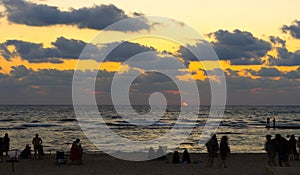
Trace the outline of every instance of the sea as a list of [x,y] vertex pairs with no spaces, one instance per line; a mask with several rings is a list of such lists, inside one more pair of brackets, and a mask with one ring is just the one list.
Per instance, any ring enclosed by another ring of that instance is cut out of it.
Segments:
[[[58,150],[63,150],[68,152],[72,143],[76,138],[80,138],[82,146],[86,153],[98,153],[107,150],[95,145],[82,129],[80,125],[81,120],[76,117],[73,105],[0,105],[0,136],[8,133],[11,141],[10,143],[11,149],[18,149],[22,150],[27,144],[30,144],[35,134],[39,134],[43,141],[44,151],[47,153],[53,153]],[[233,153],[264,153],[265,136],[269,134],[273,136],[280,133],[283,137],[293,134],[298,138],[300,135],[300,129],[266,128],[266,122],[267,118],[271,118],[271,126],[273,118],[276,120],[276,124],[290,126],[300,126],[300,106],[226,106],[224,110],[224,114],[214,132],[219,140],[222,136],[226,135],[229,139],[229,145]],[[178,115],[180,112],[180,106],[169,106],[162,117],[156,117],[157,121],[146,126],[136,126],[124,119],[125,115],[132,115],[131,111],[126,114],[126,107],[123,107],[123,111],[121,115],[115,110],[113,106],[97,106],[108,128],[116,134],[133,140],[150,140],[170,131],[176,123],[183,126],[192,127],[188,137],[183,139],[176,147],[173,147],[166,142],[162,145],[167,147],[169,152],[186,148],[193,153],[201,153],[206,152],[205,146],[198,142],[209,115],[210,106],[201,106],[197,113],[193,110],[186,111],[193,111],[193,114],[186,113],[187,119],[178,121]],[[149,112],[149,106],[133,106],[136,112],[145,114]],[[132,148],[136,151],[144,151],[148,149],[147,145],[139,146]],[[101,140],[103,143],[112,141],[108,137]],[[187,116],[196,114],[197,117],[189,120]],[[96,130],[100,128],[95,127],[90,130]],[[89,112],[85,115],[89,119]],[[184,108],[196,108],[188,106]],[[128,148],[128,152],[133,151]]]

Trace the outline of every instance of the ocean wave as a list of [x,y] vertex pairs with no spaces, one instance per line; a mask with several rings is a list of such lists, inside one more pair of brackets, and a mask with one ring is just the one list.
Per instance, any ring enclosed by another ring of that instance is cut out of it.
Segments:
[[24,127],[5,127],[7,128],[2,127],[1,129],[0,127],[0,130],[22,130],[27,128]]
[[50,124],[42,124],[32,123],[28,123],[26,124],[22,124],[21,127],[26,127],[24,128],[29,127],[53,127],[58,125]]
[[242,134],[244,133],[236,132],[218,132],[215,134],[224,134],[227,135],[225,134],[238,135]]
[[11,122],[15,120],[12,119],[1,119],[0,122]]
[[58,121],[63,122],[75,122],[76,121],[77,123],[77,119],[73,118],[67,118],[65,119],[61,119]]

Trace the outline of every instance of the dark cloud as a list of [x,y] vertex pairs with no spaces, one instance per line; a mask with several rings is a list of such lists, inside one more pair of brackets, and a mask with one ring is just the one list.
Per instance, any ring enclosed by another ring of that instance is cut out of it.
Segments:
[[87,44],[87,43],[80,40],[71,39],[67,39],[63,37],[59,37],[61,38],[56,38],[58,39],[54,42],[52,42],[53,47],[54,46],[57,53],[57,57],[66,58],[78,58],[80,54],[83,49]]
[[2,44],[6,47],[9,46],[14,46],[16,50],[16,52],[9,52],[6,50],[4,50],[6,54],[2,55],[8,60],[12,57],[16,56],[20,56],[22,59],[27,60],[32,63],[50,62],[53,63],[60,63],[64,62],[59,58],[58,59],[58,55],[55,49],[49,48],[43,48],[43,46],[44,45],[35,43],[27,42],[19,40],[9,40]]
[[[8,60],[15,56],[20,56],[22,59],[27,60],[32,63],[42,63],[46,62],[55,63],[63,63],[64,59],[78,59],[79,57],[82,59],[98,60],[99,58],[104,57],[105,53],[109,52],[105,60],[115,62],[124,62],[129,58],[137,54],[144,52],[151,51],[155,51],[154,47],[149,47],[135,43],[124,41],[126,42],[118,42],[103,44],[100,46],[93,45],[80,40],[70,39],[60,37],[54,42],[52,42],[53,47],[44,48],[42,43],[34,43],[18,40],[9,40],[3,43],[0,43],[0,55]],[[15,48],[14,52],[8,50],[8,46],[14,46]],[[85,49],[82,55],[81,54],[84,48]]]
[[277,47],[276,49],[278,57],[276,58],[272,56],[269,56],[268,60],[270,65],[285,66],[293,66],[300,65],[300,50],[293,52],[288,51],[286,47]]
[[119,62],[123,62],[135,55],[144,52],[150,51],[154,51],[156,50],[152,47],[149,47],[135,43],[134,43],[126,41],[122,42],[116,42],[107,44],[102,48],[99,50],[101,51],[101,49],[111,49],[109,48],[116,47],[107,55],[106,60],[108,61]]
[[71,104],[71,84],[73,75],[73,71],[44,70],[34,71],[23,66],[19,66],[17,67],[12,67],[12,70],[9,75],[4,76],[0,76],[0,82],[1,84],[0,88],[1,94],[1,98],[0,103],[3,104]]
[[279,44],[283,47],[287,46],[286,45],[286,41],[281,39],[281,38],[273,36],[270,36],[269,38],[271,42],[271,43],[275,44]]
[[[63,63],[63,59],[75,59],[79,58],[80,53],[87,43],[83,42],[83,41],[71,39],[67,39],[63,37],[59,37],[55,42],[51,42],[54,47],[46,48],[43,47],[43,44],[39,43],[35,43],[18,40],[8,40],[0,45],[0,52],[2,56],[8,60],[12,57],[16,56],[20,56],[22,59],[27,60],[32,63],[40,63],[44,62],[57,63]],[[16,51],[15,52],[11,52],[6,48],[9,46],[14,46]]]
[[[61,11],[58,7],[32,3],[21,0],[1,0],[5,8],[6,8],[8,20],[15,23],[28,25],[31,26],[47,26],[60,24],[71,25],[75,25],[81,28],[87,28],[99,30],[103,29],[108,26],[123,19],[130,18],[124,11],[111,4],[112,5],[108,5],[94,6],[89,8],[71,9],[68,11]],[[136,18],[138,19],[133,19],[133,23],[127,26],[126,25],[118,28],[111,28],[111,30],[126,31],[132,31],[149,30],[151,26],[147,22],[146,18]],[[140,13],[134,13],[135,16],[140,16]]]
[[[10,75],[0,74],[0,91],[1,93],[0,104],[72,104],[72,87],[73,71],[62,71],[50,69],[46,69],[34,71],[23,66],[12,67]],[[252,104],[256,105],[261,104],[299,104],[300,95],[299,90],[300,82],[295,80],[300,78],[300,69],[283,74],[280,79],[275,80],[272,76],[276,70],[271,69],[269,70],[259,71],[258,73],[267,75],[257,79],[253,79],[246,77],[236,76],[237,71],[225,71],[230,72],[226,76],[226,80],[228,96],[227,100],[228,104]],[[174,82],[169,78],[159,73],[152,72],[139,75],[132,84],[130,88],[131,102],[136,104],[147,103],[151,93],[156,92],[161,92],[170,102],[170,104],[178,102],[178,88]],[[96,82],[96,97],[98,104],[112,104],[111,99],[111,82],[115,75],[115,72],[99,71]],[[200,94],[201,98],[201,104],[209,104],[211,98],[210,89],[210,81],[207,79],[203,81],[196,81],[198,86],[199,92],[191,92],[191,95]],[[79,71],[82,83],[89,83],[94,72],[88,71]],[[91,93],[93,90],[83,89],[81,94]],[[188,88],[191,82],[185,82],[185,86]]]
[[[182,57],[185,60],[193,61],[206,60],[217,60],[218,58],[218,57],[215,53],[211,45],[211,44],[206,41],[201,40],[194,45],[187,44],[186,46],[180,46],[178,51],[178,56]],[[196,57],[197,55],[198,57],[198,58]]]
[[293,37],[297,39],[300,39],[300,21],[296,20],[295,20],[293,24],[289,25],[285,25],[282,27],[282,31],[285,33],[288,33]]
[[264,63],[263,59],[262,61],[261,58],[241,58],[239,59],[234,59],[230,60],[231,65],[259,65]]
[[[43,69],[36,71],[29,69],[24,66],[16,66],[18,67],[13,67],[9,75],[0,74],[0,82],[1,84],[0,89],[1,93],[0,104],[72,104],[72,89],[73,75],[74,71],[62,71],[51,69]],[[151,73],[142,74],[137,77],[130,88],[134,93],[131,93],[132,103],[145,102],[144,104],[148,103],[148,99],[152,92],[160,92],[164,94],[174,102],[178,102],[178,96],[174,97],[173,92],[176,92],[176,84],[166,76],[159,73]],[[115,75],[116,72],[98,71],[95,87],[95,93],[98,104],[112,104],[111,99],[111,82]],[[92,83],[93,75],[95,75],[95,71],[77,71],[80,77],[77,81],[85,84],[88,83]],[[83,86],[82,93],[81,95],[86,96],[86,94],[93,93],[94,89],[89,89]]]
[[130,99],[133,104],[148,104],[149,102],[149,98],[152,93],[159,92],[164,95],[167,103],[170,104],[178,104],[179,101],[180,103],[180,98],[179,94],[175,93],[179,90],[177,86],[174,81],[167,76],[161,73],[157,72],[150,72],[139,75],[132,84],[131,89]]
[[256,72],[252,72],[252,75],[266,77],[274,77],[281,76],[282,74],[278,69],[274,68],[264,68],[260,69],[260,70]]
[[[51,69],[43,69],[36,71],[29,69],[24,66],[16,66],[18,67],[13,67],[9,75],[0,74],[0,91],[1,93],[0,104],[72,104],[72,87],[73,75],[74,71],[66,70],[63,71]],[[109,82],[115,73],[103,71],[98,71],[98,74],[103,76],[96,81],[98,90],[102,90],[106,92],[110,92],[110,88],[107,82]],[[90,71],[79,71],[79,73],[82,77],[81,81],[85,83],[92,78],[91,75],[94,74]],[[84,93],[89,93],[92,91],[82,91],[84,95]]]
[[238,73],[238,71],[229,69],[228,67],[226,70],[226,71],[228,75],[232,77],[239,76]]
[[271,49],[271,44],[268,42],[258,38],[254,37],[251,33],[239,30],[235,30],[231,32],[224,30],[219,30],[208,35],[211,37],[215,37],[216,41],[212,43],[215,50],[221,60],[230,60],[231,64],[240,65],[256,65],[262,63],[261,57],[265,56],[267,52]]
[[262,104],[266,105],[293,104],[298,105],[300,102],[299,98],[300,98],[299,90],[300,82],[282,77],[276,81],[271,77],[264,77],[256,79],[252,79],[249,77],[234,76],[226,75],[227,93],[227,104],[232,104],[236,105],[247,104],[258,105]]
[[296,70],[295,70],[288,72],[285,74],[284,75],[286,78],[291,79],[300,79],[300,67]]

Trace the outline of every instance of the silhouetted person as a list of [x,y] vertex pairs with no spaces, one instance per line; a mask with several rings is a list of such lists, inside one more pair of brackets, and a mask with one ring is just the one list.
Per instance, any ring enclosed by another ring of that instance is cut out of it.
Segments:
[[274,129],[276,125],[276,121],[274,117],[273,119],[273,127]]
[[280,166],[284,165],[282,164],[283,162],[285,166],[289,166],[288,157],[288,148],[289,150],[288,141],[286,139],[279,134],[276,134],[276,135],[275,139],[277,148],[278,156],[279,166]]
[[148,155],[148,159],[152,160],[153,159],[154,159],[156,155],[155,151],[153,147],[150,147],[149,150]]
[[10,138],[8,137],[8,133],[5,133],[5,135],[3,139],[3,152],[5,152],[5,155],[8,156],[8,152],[10,147]]
[[[38,153],[41,153],[42,146],[42,142],[43,143],[41,138],[40,138],[38,134],[36,134],[32,141],[32,143],[34,147],[34,155],[36,160],[37,156]],[[40,154],[38,156],[38,158],[42,158],[42,155]]]
[[70,160],[78,162],[80,165],[82,162],[82,160],[83,150],[80,143],[80,139],[76,139],[72,144],[70,154]]
[[268,161],[268,165],[271,166],[276,166],[276,160],[275,162],[276,154],[276,143],[274,139],[271,139],[271,135],[267,135],[266,137],[265,150],[267,153]]
[[159,149],[157,151],[158,160],[165,160],[166,158],[166,156],[165,153],[166,155],[165,151],[164,151],[162,146],[159,146]]
[[269,117],[267,118],[266,127],[269,128],[270,126],[270,118]]
[[293,133],[290,137],[289,142],[289,154],[292,155],[293,155],[293,157],[297,160],[299,156],[298,152],[297,151],[297,139],[296,141],[295,136]]
[[3,139],[4,138],[0,137],[0,160],[2,164],[3,160],[3,147],[4,149],[3,143]]
[[180,159],[179,152],[178,151],[174,151],[172,161],[173,164],[179,164],[180,163]]
[[206,144],[207,149],[209,158],[208,157],[207,167],[212,167],[213,165],[214,159],[217,155],[219,148],[218,141],[216,135],[214,134],[211,138]]
[[184,149],[183,155],[182,158],[182,163],[188,164],[191,163],[190,155],[188,151],[186,150],[188,149]]
[[30,145],[27,144],[25,148],[23,150],[20,155],[21,158],[26,159],[31,158],[31,149]]
[[220,153],[222,161],[222,164],[224,168],[227,168],[226,163],[226,159],[228,155],[230,152],[230,148],[228,144],[228,137],[226,136],[222,136],[220,144]]

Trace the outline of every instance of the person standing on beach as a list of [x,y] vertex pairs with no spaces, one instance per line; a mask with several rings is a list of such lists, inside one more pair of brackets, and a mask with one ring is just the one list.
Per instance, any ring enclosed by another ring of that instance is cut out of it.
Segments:
[[277,148],[278,156],[279,166],[282,167],[284,162],[285,167],[286,166],[287,167],[289,166],[288,157],[288,148],[289,150],[288,141],[286,139],[279,134],[276,134],[275,139]]
[[270,126],[270,118],[269,117],[267,118],[266,127],[269,128]]
[[274,117],[273,119],[273,127],[274,129],[276,125],[276,121]]
[[268,165],[272,167],[275,166],[276,166],[276,160],[275,162],[276,154],[276,144],[274,139],[271,139],[271,135],[267,135],[266,137],[265,150],[267,153],[268,161]]
[[297,151],[297,139],[296,141],[295,136],[296,135],[292,134],[288,142],[289,142],[289,154],[293,156],[297,161],[299,157],[299,155]]
[[220,144],[220,153],[222,161],[222,166],[225,168],[227,168],[226,163],[226,159],[228,155],[230,152],[230,148],[228,144],[228,137],[226,136],[222,136]]
[[8,153],[10,145],[10,138],[8,137],[8,133],[5,133],[5,135],[3,139],[3,152],[5,152],[5,155],[8,156]]
[[[32,143],[34,147],[34,151],[35,159],[37,158],[37,154],[39,150],[40,148],[41,150],[42,144],[43,143],[41,138],[40,138],[38,134],[36,134],[32,141]],[[39,158],[41,158],[42,155],[39,154]]]
[[217,155],[219,149],[218,142],[216,135],[214,134],[209,141],[205,144],[207,148],[209,158],[208,159],[207,165],[205,166],[209,167],[212,167],[213,165],[214,159]]

